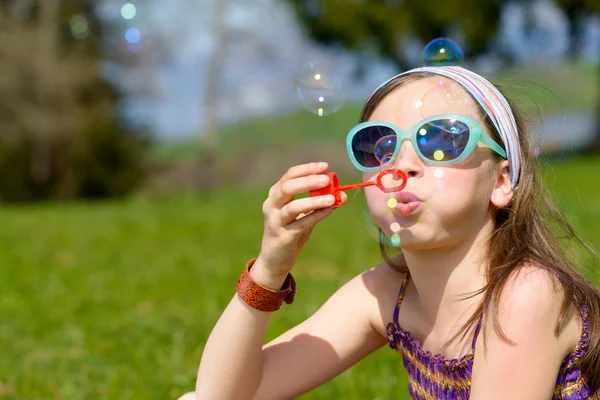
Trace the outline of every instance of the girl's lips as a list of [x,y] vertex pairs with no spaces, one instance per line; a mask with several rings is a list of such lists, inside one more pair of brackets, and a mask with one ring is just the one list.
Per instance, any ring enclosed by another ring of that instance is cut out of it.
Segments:
[[410,201],[412,202],[404,203],[398,202],[394,208],[395,211],[404,216],[408,216],[417,210],[421,203],[421,201]]
[[420,202],[421,200],[417,195],[411,192],[405,191],[401,191],[395,194],[395,198],[398,202],[399,203],[408,203],[417,201]]
[[395,211],[404,216],[407,216],[415,212],[422,202],[420,198],[415,194],[411,192],[406,191],[402,191],[395,194],[395,199],[397,200],[397,204],[394,208]]

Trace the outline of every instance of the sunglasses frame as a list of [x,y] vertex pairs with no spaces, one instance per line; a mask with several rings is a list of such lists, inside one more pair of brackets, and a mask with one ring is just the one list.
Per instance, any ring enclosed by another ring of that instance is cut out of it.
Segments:
[[[486,133],[482,130],[481,123],[472,117],[459,114],[440,114],[432,116],[420,121],[408,130],[403,130],[391,123],[383,121],[367,121],[354,126],[349,132],[346,138],[346,148],[351,161],[355,168],[363,172],[376,172],[389,165],[395,160],[400,150],[402,144],[406,139],[410,139],[413,147],[423,162],[430,165],[441,166],[447,166],[456,164],[465,160],[474,150],[478,142],[482,143],[505,159],[507,158],[505,150]],[[430,160],[424,156],[419,147],[417,141],[418,130],[424,125],[432,121],[443,119],[453,119],[465,123],[469,128],[469,140],[460,156],[453,160],[443,161]],[[393,155],[388,163],[379,167],[364,167],[357,161],[352,148],[352,142],[356,134],[361,130],[373,126],[382,126],[391,129],[400,140],[397,140]]]

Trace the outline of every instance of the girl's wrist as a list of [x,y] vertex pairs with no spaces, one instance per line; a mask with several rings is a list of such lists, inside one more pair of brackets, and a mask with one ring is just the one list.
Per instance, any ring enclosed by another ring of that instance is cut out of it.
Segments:
[[[257,269],[256,278],[250,273],[258,259],[252,258],[246,265],[236,285],[236,290],[239,297],[246,303],[252,307],[262,311],[271,312],[279,310],[284,302],[288,304],[293,303],[296,292],[296,283],[292,275],[289,272],[280,282],[280,278],[262,277],[260,273],[268,272],[264,267]],[[266,286],[261,283],[271,286]]]
[[281,289],[289,273],[290,272],[280,273],[274,273],[267,268],[260,257],[257,257],[250,267],[249,273],[253,280],[260,285],[266,288],[277,291]]

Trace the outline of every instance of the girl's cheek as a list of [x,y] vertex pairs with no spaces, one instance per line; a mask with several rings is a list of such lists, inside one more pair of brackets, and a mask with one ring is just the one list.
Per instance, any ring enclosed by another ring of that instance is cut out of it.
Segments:
[[364,188],[365,194],[366,199],[371,209],[378,206],[379,203],[385,203],[385,195],[383,191],[376,187],[372,186]]
[[367,205],[372,217],[378,222],[381,220],[386,218],[389,213],[389,209],[386,204],[387,200],[386,194],[376,187],[368,187],[364,188]]
[[457,184],[456,179],[456,171],[448,168],[438,167],[432,169],[432,174],[434,187],[433,188],[434,193],[444,192],[452,188],[452,186]]

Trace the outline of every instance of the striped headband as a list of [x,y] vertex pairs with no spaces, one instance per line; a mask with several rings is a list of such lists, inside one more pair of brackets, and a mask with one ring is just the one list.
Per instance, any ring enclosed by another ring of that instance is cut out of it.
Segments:
[[383,87],[391,81],[401,76],[412,73],[420,72],[431,73],[447,77],[458,83],[470,93],[482,107],[490,118],[501,137],[504,144],[507,155],[513,190],[517,190],[520,171],[520,151],[518,129],[511,108],[504,96],[487,80],[481,76],[471,71],[459,66],[445,66],[441,67],[422,67],[413,69],[394,76],[379,86],[371,95],[369,99]]

